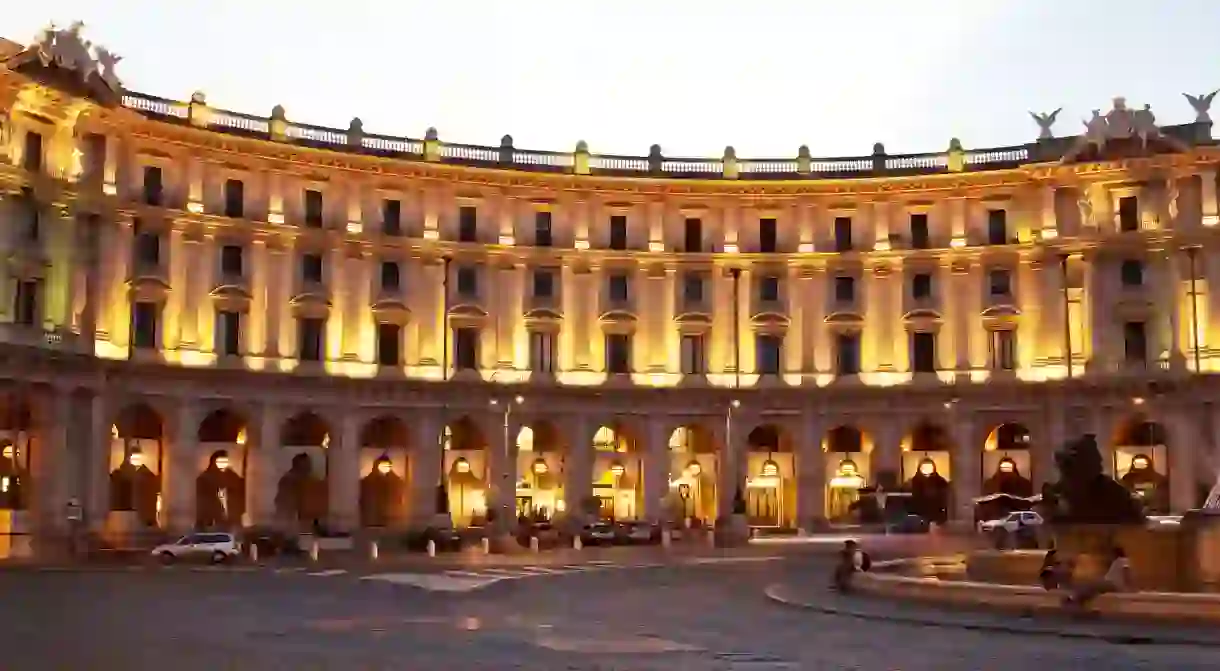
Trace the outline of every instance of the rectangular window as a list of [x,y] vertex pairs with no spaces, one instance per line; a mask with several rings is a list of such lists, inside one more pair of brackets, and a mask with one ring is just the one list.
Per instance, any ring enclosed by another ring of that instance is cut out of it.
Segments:
[[860,371],[859,358],[859,334],[838,334],[836,338],[836,373],[840,376],[858,375]]
[[911,285],[912,297],[916,300],[926,300],[932,298],[932,292],[933,279],[931,274],[925,273],[918,273],[913,275]]
[[137,302],[132,304],[131,323],[131,343],[133,348],[148,349],[156,349],[157,345],[159,306],[152,302]]
[[462,266],[457,269],[457,292],[460,296],[469,297],[477,297],[478,293],[478,276],[477,269],[467,266]]
[[401,201],[396,199],[384,199],[382,205],[382,231],[384,235],[393,236],[398,236],[402,234],[401,211]]
[[163,205],[163,193],[162,170],[159,166],[144,166],[143,171],[143,195],[144,203],[150,205],[159,207]]
[[85,138],[83,174],[84,181],[91,183],[95,185],[104,179],[106,154],[106,137],[99,133],[88,133]]
[[852,219],[849,217],[841,216],[834,219],[833,229],[836,252],[848,252],[853,249],[852,230]]
[[627,217],[624,215],[612,215],[610,218],[610,231],[609,248],[612,250],[626,250],[628,246],[628,236]]
[[680,354],[681,372],[686,375],[700,375],[706,373],[705,336],[697,334],[686,334],[681,337],[680,346]]
[[323,208],[323,193],[317,190],[307,189],[304,193],[305,222],[308,227],[320,228],[324,225]]
[[240,218],[244,217],[244,184],[241,180],[235,179],[227,179],[224,185],[224,216],[232,218]]
[[377,365],[384,367],[396,367],[400,365],[401,331],[401,325],[388,323],[378,323],[376,333]]
[[684,251],[690,253],[697,253],[702,252],[702,223],[700,218],[686,218],[684,224]]
[[701,304],[704,300],[704,280],[701,275],[694,273],[687,273],[683,279],[683,296],[685,304],[690,305],[696,305]]
[[36,326],[39,321],[39,305],[40,283],[36,280],[23,280],[16,283],[14,299],[14,321],[17,325],[26,326]]
[[381,290],[387,292],[397,292],[401,286],[401,271],[399,263],[392,261],[382,261],[380,268],[380,282]]
[[540,299],[548,299],[553,297],[554,293],[554,273],[549,270],[536,270],[533,275],[533,297]]
[[1134,196],[1126,196],[1119,199],[1119,229],[1123,232],[1131,232],[1140,230],[1138,198]]
[[531,371],[541,373],[553,373],[557,370],[556,359],[555,334],[550,332],[530,331],[530,347],[529,358]]
[[629,279],[627,275],[623,274],[614,274],[608,277],[608,287],[609,299],[611,302],[622,303],[629,301]]
[[779,300],[780,286],[779,278],[774,276],[765,276],[760,278],[759,293],[759,300],[763,302],[775,302]]
[[910,216],[910,227],[911,247],[915,249],[926,249],[930,247],[930,237],[928,221],[928,215],[925,213],[912,213]]
[[991,332],[990,347],[990,356],[992,368],[996,370],[1012,371],[1016,368],[1016,353],[1015,332],[1011,330],[997,330]]
[[215,346],[218,356],[240,356],[241,326],[241,313],[234,311],[222,311],[217,311],[216,320]]
[[606,353],[606,364],[607,372],[611,374],[630,374],[631,340],[628,334],[607,334],[605,343]]
[[848,304],[853,303],[855,299],[854,284],[854,278],[843,276],[836,276],[834,282],[835,302],[842,304]]
[[911,334],[911,357],[913,371],[917,373],[932,373],[936,371],[935,334],[928,332],[917,332]]
[[455,328],[454,333],[454,340],[455,366],[457,370],[478,370],[479,330],[474,328]]
[[758,373],[764,375],[777,375],[781,373],[782,345],[782,338],[776,335],[764,334],[756,337],[756,368]]
[[477,242],[477,227],[478,221],[477,212],[477,208],[473,206],[463,206],[459,208],[459,219],[458,242]]
[[762,253],[775,253],[778,247],[777,232],[777,220],[774,218],[763,218],[759,220],[759,251]]
[[225,245],[221,247],[221,273],[223,277],[230,278],[241,278],[244,274],[244,251],[242,247],[238,245]]
[[323,360],[323,356],[325,341],[325,320],[320,318],[312,318],[304,317],[298,319],[298,340],[299,360],[307,362],[319,362]]
[[301,258],[301,274],[303,282],[312,283],[320,283],[324,282],[324,264],[323,257],[318,254],[304,254]]
[[989,276],[989,292],[991,296],[1007,296],[1011,295],[1011,272],[1005,269],[991,270]]
[[1141,287],[1144,283],[1144,267],[1142,261],[1128,259],[1123,261],[1120,266],[1120,278],[1121,284],[1125,287]]
[[1125,359],[1130,364],[1147,364],[1147,343],[1145,322],[1125,322],[1124,327]]
[[1006,210],[1000,209],[992,209],[988,211],[988,243],[992,245],[1004,245],[1009,243],[1009,239],[1007,227]]
[[535,213],[535,246],[540,247],[551,247],[553,244],[552,227],[552,213],[549,211],[539,211]]
[[36,132],[30,131],[25,134],[24,145],[24,149],[22,157],[22,167],[26,170],[32,172],[37,172],[41,171],[43,162],[43,141],[42,135]]

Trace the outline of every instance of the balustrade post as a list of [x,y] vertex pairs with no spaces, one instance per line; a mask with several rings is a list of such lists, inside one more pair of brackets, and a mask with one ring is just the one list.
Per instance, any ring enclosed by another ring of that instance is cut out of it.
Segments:
[[438,138],[438,132],[435,127],[431,127],[426,130],[424,141],[424,160],[431,162],[435,162],[440,160],[441,143]]
[[874,143],[872,157],[872,171],[876,174],[883,174],[886,169],[886,163],[887,155],[883,143]]
[[575,174],[582,175],[586,175],[590,174],[590,158],[587,143],[582,140],[577,142],[573,157],[573,170]]
[[193,126],[201,128],[205,128],[211,123],[211,111],[206,102],[206,94],[202,91],[197,91],[192,94],[188,107],[188,121]]
[[503,166],[511,166],[514,161],[514,152],[513,139],[511,135],[506,134],[501,139],[501,143],[499,149],[498,162]]
[[647,158],[648,162],[648,169],[651,174],[660,174],[662,170],[663,157],[660,145],[655,144],[650,147],[649,154]]
[[288,125],[285,108],[281,105],[277,105],[273,107],[268,123],[269,134],[271,140],[282,142],[287,140],[286,132]]
[[811,166],[812,162],[810,150],[807,145],[801,145],[798,150],[797,161],[797,173],[801,175],[809,175],[811,172]]
[[726,146],[722,160],[723,177],[726,179],[737,179],[739,176],[739,166],[734,147],[730,146]]
[[965,153],[958,138],[951,138],[947,154],[947,167],[949,172],[963,172],[965,169]]
[[347,135],[347,142],[348,146],[357,149],[362,148],[363,144],[364,132],[362,120],[358,117],[354,117],[349,124]]

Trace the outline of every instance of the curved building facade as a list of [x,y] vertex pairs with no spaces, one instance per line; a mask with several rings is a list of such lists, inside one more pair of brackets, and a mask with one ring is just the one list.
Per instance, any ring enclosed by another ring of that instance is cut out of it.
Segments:
[[340,529],[408,527],[449,508],[457,525],[481,524],[489,509],[531,514],[715,520],[742,499],[752,525],[790,528],[851,517],[862,490],[908,491],[917,511],[939,521],[970,521],[975,497],[994,492],[1029,493],[1054,476],[1053,450],[1071,436],[1095,433],[1107,468],[1161,512],[1195,507],[1214,481],[1217,311],[1217,147],[1205,109],[1193,123],[1167,127],[1120,99],[1080,137],[1044,137],[1016,147],[889,156],[880,144],[868,155],[844,158],[738,159],[731,147],[714,160],[598,155],[581,143],[569,153],[447,143],[431,129],[422,140],[315,126],[291,121],[282,107],[263,118],[210,107],[201,93],[184,103],[123,90],[109,53],[81,54],[72,28],[25,48],[9,45],[0,74],[0,247],[6,265],[0,279],[1,484],[6,524],[38,534],[63,533],[76,515],[93,531],[317,523]]

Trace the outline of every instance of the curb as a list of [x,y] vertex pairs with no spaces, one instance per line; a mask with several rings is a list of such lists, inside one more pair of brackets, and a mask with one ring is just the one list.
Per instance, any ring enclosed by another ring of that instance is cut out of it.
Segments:
[[945,620],[939,620],[914,615],[886,614],[819,604],[798,600],[783,593],[788,589],[782,584],[771,584],[764,589],[764,595],[770,600],[784,606],[826,615],[907,625],[1026,636],[1042,636],[1073,640],[1091,640],[1123,645],[1172,645],[1202,647],[1220,647],[1220,638],[1207,639],[1170,635],[1139,635],[1075,627],[1055,627],[1015,621],[1011,624]]

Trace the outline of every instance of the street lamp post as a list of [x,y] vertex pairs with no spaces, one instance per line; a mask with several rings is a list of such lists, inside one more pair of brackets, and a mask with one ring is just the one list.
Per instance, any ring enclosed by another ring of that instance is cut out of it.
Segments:
[[[515,500],[515,483],[510,481],[510,475],[507,465],[515,457],[511,442],[510,427],[513,408],[524,404],[524,398],[520,395],[516,395],[510,400],[502,401],[493,397],[489,402],[491,406],[502,408],[503,454],[505,466],[502,470],[500,489],[502,497],[507,496],[509,491],[512,491]],[[511,518],[509,504],[506,500],[501,502],[500,509],[495,517],[494,530],[498,535],[504,533]]]
[[[446,484],[445,452],[448,429],[447,422],[447,390],[442,390],[441,394],[442,400],[441,425],[438,437],[438,447],[440,462],[436,507],[438,515],[450,516],[450,509]],[[442,383],[448,382],[449,374],[449,339],[450,335],[449,322],[450,301],[449,282],[449,272],[452,258],[447,254],[442,256],[443,274],[442,280],[443,300],[442,335]]]
[[735,488],[731,511],[732,515],[744,514],[743,474],[744,470],[738,467],[739,456],[734,452],[733,439],[733,416],[734,410],[740,407],[740,400],[733,398],[727,406],[726,419],[726,454],[728,463],[731,463],[734,470],[733,477]]

